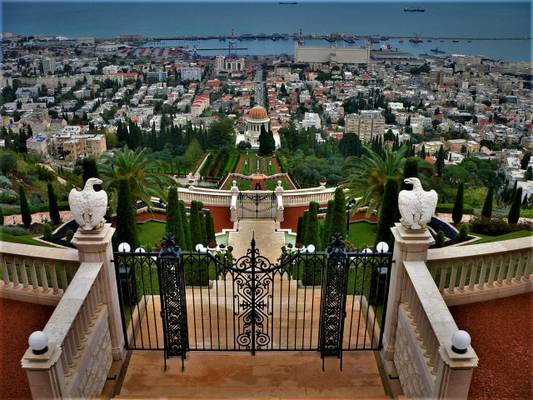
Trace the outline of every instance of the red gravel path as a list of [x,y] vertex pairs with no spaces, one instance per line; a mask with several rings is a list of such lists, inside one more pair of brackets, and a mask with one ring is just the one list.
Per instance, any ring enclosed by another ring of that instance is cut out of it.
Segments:
[[533,293],[523,294],[502,299],[451,307],[450,310],[460,329],[468,330],[472,338],[472,344],[479,358],[479,365],[474,372],[468,399],[495,399],[504,400],[533,399]]
[[30,334],[36,330],[42,330],[53,312],[54,307],[39,305],[0,298],[0,399],[31,399],[31,394],[25,373],[20,365],[20,361],[28,346],[27,341]]

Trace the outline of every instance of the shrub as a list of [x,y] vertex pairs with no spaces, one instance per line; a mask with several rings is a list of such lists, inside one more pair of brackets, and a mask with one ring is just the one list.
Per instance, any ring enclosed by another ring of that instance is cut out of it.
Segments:
[[445,235],[443,231],[441,230],[439,230],[435,238],[435,247],[439,247],[437,248],[443,247],[443,246],[445,242]]
[[493,236],[497,236],[520,230],[533,230],[532,225],[524,223],[518,224],[508,224],[505,219],[495,218],[491,219],[481,218],[475,218],[470,221],[469,225],[470,231],[484,235]]
[[185,256],[184,259],[184,271],[185,281],[187,285],[209,286],[209,263],[207,258],[201,257],[197,257]]
[[469,231],[468,224],[464,223],[460,225],[459,230],[459,238],[461,242],[464,241],[468,240]]
[[52,228],[50,224],[46,223],[43,227],[43,238],[46,240],[51,240],[52,238]]
[[305,286],[312,286],[321,284],[321,278],[322,262],[320,258],[312,257],[304,257],[300,262],[299,268],[303,268],[302,283]]
[[65,240],[69,243],[70,243],[74,235],[74,231],[72,229],[68,229],[65,236]]

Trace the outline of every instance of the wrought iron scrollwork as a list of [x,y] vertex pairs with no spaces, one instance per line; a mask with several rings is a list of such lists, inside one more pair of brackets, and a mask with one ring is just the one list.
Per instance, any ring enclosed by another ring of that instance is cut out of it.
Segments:
[[162,241],[162,248],[158,257],[158,266],[159,280],[161,287],[161,308],[165,341],[165,369],[166,367],[166,358],[173,356],[180,356],[184,359],[189,348],[188,337],[187,312],[184,272],[181,260],[181,252],[179,248],[175,246],[175,242],[172,234],[167,234]]
[[336,356],[340,358],[342,354],[342,347],[345,313],[348,271],[348,255],[344,247],[344,243],[341,235],[337,235],[332,238],[331,243],[326,252],[326,255],[322,283],[320,323],[320,350],[322,358],[329,356]]

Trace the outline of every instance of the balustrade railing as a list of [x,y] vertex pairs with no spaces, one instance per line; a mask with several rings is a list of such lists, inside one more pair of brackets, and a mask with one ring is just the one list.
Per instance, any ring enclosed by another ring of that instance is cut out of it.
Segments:
[[56,304],[69,285],[79,265],[78,251],[74,249],[67,249],[53,248],[6,242],[0,242],[0,263],[2,271],[2,285],[0,285],[0,297],[6,297],[44,304]]
[[[48,386],[55,388],[57,397],[66,398],[84,398],[99,395],[105,381],[107,373],[111,363],[111,350],[105,294],[103,268],[102,263],[82,263],[78,269],[70,285],[65,292],[43,330],[47,334],[49,342],[49,351],[36,359],[31,349],[27,350],[22,360],[22,366],[28,373],[31,388],[38,388],[39,374],[45,372],[46,379],[52,380]],[[46,392],[32,393],[34,398],[46,397]]]
[[480,291],[484,291],[486,296],[493,289],[499,289],[498,297],[502,295],[501,291],[503,287],[510,289],[517,289],[508,291],[508,295],[514,294],[521,287],[525,290],[531,285],[533,272],[533,237],[527,237],[518,239],[483,244],[452,247],[453,251],[447,248],[429,250],[427,264],[433,278],[439,290],[447,300],[454,297],[451,304],[458,304],[469,301],[465,298],[458,300],[460,296],[475,294],[471,300],[481,301]]
[[470,346],[465,354],[455,354],[451,349],[451,338],[458,328],[444,300],[440,294],[424,262],[420,261],[405,261],[404,265],[406,276],[400,304],[399,313],[395,362],[405,394],[410,397],[416,397],[439,398],[444,389],[440,386],[446,385],[445,369],[452,367],[459,358],[463,369],[474,368],[477,364],[477,356]]

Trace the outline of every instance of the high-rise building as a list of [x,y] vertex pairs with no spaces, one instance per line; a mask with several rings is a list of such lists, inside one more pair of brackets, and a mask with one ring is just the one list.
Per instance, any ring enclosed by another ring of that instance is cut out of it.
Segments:
[[378,136],[382,137],[384,134],[384,130],[385,120],[380,111],[374,110],[363,110],[358,113],[352,114],[348,114],[345,118],[345,133],[354,133],[358,135],[363,143],[369,143],[374,137]]

